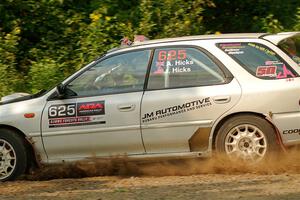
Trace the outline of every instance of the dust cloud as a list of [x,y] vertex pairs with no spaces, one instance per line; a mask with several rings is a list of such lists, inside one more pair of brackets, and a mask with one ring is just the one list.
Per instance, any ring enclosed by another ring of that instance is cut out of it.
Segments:
[[245,173],[266,175],[277,174],[300,174],[300,151],[295,149],[284,152],[275,154],[267,160],[254,164],[247,164],[240,160],[233,161],[228,159],[227,156],[221,155],[215,155],[210,158],[187,159],[157,160],[152,159],[146,160],[147,159],[132,160],[126,157],[115,157],[108,159],[98,159],[94,158],[80,161],[73,163],[68,163],[57,165],[45,166],[31,174],[23,177],[21,179],[30,180],[45,180],[67,178],[78,178],[98,176],[118,176],[122,177],[135,176],[183,176],[201,174],[245,174]]

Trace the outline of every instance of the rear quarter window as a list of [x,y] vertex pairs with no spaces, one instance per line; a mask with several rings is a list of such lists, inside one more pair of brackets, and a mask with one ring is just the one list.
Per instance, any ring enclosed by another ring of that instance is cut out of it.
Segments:
[[297,77],[299,76],[283,59],[272,50],[264,45],[258,43],[246,42],[240,43],[219,43],[216,45],[228,55],[236,61],[245,69],[250,73],[258,78],[265,79],[280,79]]

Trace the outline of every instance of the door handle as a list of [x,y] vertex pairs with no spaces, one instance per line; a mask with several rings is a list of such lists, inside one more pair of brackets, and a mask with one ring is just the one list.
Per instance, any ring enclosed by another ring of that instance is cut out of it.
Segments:
[[127,105],[119,105],[116,107],[120,110],[118,111],[124,112],[133,111],[135,109],[135,105],[133,104],[127,104],[129,105],[125,104]]
[[215,96],[217,97],[213,97],[213,101],[218,104],[222,104],[227,103],[231,101],[231,97],[229,96]]

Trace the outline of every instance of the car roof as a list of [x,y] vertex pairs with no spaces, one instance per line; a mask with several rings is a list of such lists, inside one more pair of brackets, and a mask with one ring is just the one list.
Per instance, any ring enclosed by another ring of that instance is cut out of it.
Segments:
[[110,50],[106,53],[111,53],[116,51],[125,49],[129,49],[133,47],[141,46],[151,44],[155,44],[171,42],[186,41],[195,40],[199,40],[218,39],[234,39],[259,38],[269,34],[266,33],[232,33],[228,34],[218,34],[200,35],[188,36],[180,37],[168,38],[158,39],[148,40],[141,42],[135,42],[130,45],[126,46],[121,46]]
[[281,33],[274,34],[266,33],[234,33],[218,34],[200,35],[190,36],[178,37],[170,38],[158,39],[148,40],[141,42],[134,42],[132,45],[128,46],[122,46],[118,48],[114,48],[108,51],[108,53],[110,53],[123,49],[129,49],[133,47],[141,46],[151,44],[155,44],[173,42],[183,41],[198,40],[220,39],[253,39],[262,38],[271,42],[276,45],[281,41],[284,39],[300,34],[300,32],[283,32]]
[[264,36],[268,34],[264,33],[232,33],[230,34],[219,34],[201,35],[189,36],[170,38],[158,39],[143,41],[145,42],[134,42],[132,46],[144,45],[149,44],[161,43],[170,42],[180,41],[195,40],[217,39],[230,39],[253,38],[259,38]]

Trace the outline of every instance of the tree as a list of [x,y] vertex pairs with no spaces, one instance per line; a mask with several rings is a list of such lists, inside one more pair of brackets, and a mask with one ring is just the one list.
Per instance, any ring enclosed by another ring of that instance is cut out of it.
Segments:
[[17,73],[16,68],[16,63],[17,65],[16,58],[17,46],[20,39],[19,35],[20,33],[20,29],[16,24],[11,32],[6,34],[2,32],[0,32],[0,82],[0,96],[2,96],[18,89],[18,85],[20,84],[20,75]]

